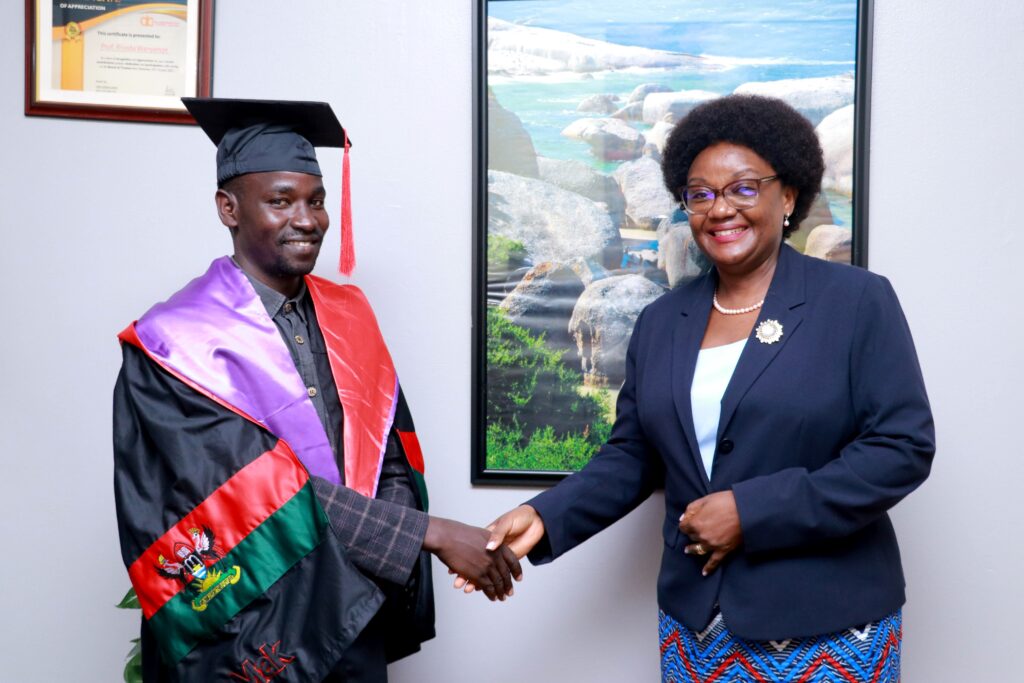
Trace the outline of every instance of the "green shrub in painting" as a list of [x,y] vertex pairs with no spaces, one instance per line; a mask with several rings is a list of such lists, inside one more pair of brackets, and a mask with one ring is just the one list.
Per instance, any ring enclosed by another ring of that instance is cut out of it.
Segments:
[[506,237],[498,235],[488,236],[487,242],[488,260],[488,272],[495,273],[505,273],[526,264],[527,253],[523,244]]
[[497,469],[532,470],[578,470],[588,461],[608,436],[611,426],[605,417],[607,410],[599,397],[580,393],[581,375],[562,361],[562,354],[546,347],[543,338],[509,322],[498,309],[489,308],[487,314],[487,467]]
[[510,428],[494,423],[488,425],[486,441],[488,468],[508,470],[551,471],[578,471],[587,463],[610,433],[611,424],[603,420],[595,424],[589,435],[573,434],[560,438],[555,436],[551,427],[544,427],[534,432],[524,445],[521,430]]

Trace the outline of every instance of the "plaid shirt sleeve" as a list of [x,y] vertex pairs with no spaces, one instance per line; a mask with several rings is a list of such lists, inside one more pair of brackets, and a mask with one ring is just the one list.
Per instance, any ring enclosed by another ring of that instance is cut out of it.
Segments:
[[428,522],[427,514],[415,508],[415,500],[401,450],[398,445],[396,433],[392,430],[386,449],[376,498],[368,498],[344,486],[338,486],[317,477],[312,478],[315,492],[330,521],[336,535],[345,547],[355,565],[371,576],[400,584],[406,583],[420,554]]

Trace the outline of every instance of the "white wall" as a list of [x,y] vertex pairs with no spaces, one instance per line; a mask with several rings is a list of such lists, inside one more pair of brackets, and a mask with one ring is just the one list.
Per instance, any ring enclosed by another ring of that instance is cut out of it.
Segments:
[[1019,256],[1024,245],[1017,206],[1024,196],[1019,190],[1020,158],[1024,150],[1024,97],[1019,87],[1024,57],[1024,5],[1013,0],[966,3],[953,0],[926,2],[878,0],[876,4],[871,163],[871,268],[892,278],[912,326],[937,423],[938,452],[931,479],[894,512],[908,580],[908,604],[905,610],[905,680],[911,683],[1016,681],[1020,675],[1012,657],[1024,596],[1024,544],[1021,484],[1024,480],[1024,449],[1019,440],[1024,372],[1019,356],[1024,325],[1015,305],[1023,292]]
[[[119,362],[115,332],[230,247],[213,211],[213,148],[196,128],[30,118],[22,116],[22,28],[16,14],[0,26],[0,186],[7,192],[0,210],[0,261],[7,332],[0,339],[0,447],[7,475],[0,480],[2,559],[0,563],[0,651],[5,652],[2,681],[119,680],[123,654],[136,629],[135,616],[112,609],[127,585],[117,546],[111,489],[110,393]],[[1009,681],[1022,597],[1019,483],[1024,477],[1019,439],[1021,366],[1014,352],[1020,348],[1021,134],[1024,6],[1012,0],[986,2],[879,0],[876,8],[871,160],[871,268],[893,279],[913,328],[937,418],[940,450],[931,480],[895,512],[908,578],[904,680],[914,683]],[[353,134],[354,209],[360,265],[356,277],[374,301],[416,415],[427,461],[435,513],[482,523],[531,494],[527,491],[469,486],[472,1],[429,2],[300,0],[284,15],[279,1],[219,1],[217,11],[214,85],[218,96],[329,99]],[[552,566],[530,568],[513,601],[495,605],[445,589],[444,573],[438,570],[438,638],[391,671],[395,682],[640,681],[657,680],[655,578],[659,549],[660,500],[651,500],[633,516]],[[339,186],[340,154],[324,153],[330,188]],[[337,231],[318,272],[331,276]],[[958,196],[975,204],[969,211],[954,205]]]

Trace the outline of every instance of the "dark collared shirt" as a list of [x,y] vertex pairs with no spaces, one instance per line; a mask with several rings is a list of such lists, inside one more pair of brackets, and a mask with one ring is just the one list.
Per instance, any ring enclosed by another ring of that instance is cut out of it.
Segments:
[[[312,478],[315,492],[335,532],[355,564],[371,576],[402,584],[408,579],[420,554],[429,516],[415,508],[415,502],[404,456],[393,429],[387,441],[376,498],[368,498],[344,486],[337,486],[317,477]],[[344,475],[343,430],[343,410],[332,374],[325,344],[310,296],[304,282],[297,296],[288,298],[246,273],[268,314],[278,328],[324,428],[338,463],[339,471]]]
[[343,476],[344,470],[342,458],[343,411],[334,381],[324,340],[316,320],[315,313],[308,291],[304,283],[296,296],[288,298],[254,278],[249,277],[251,282],[269,315],[279,330],[320,420],[323,425]]

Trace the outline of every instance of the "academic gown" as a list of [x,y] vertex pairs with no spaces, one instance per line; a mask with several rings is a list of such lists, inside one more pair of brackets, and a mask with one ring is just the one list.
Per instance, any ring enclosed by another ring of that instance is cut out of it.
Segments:
[[[369,580],[350,560],[315,492],[315,480],[287,443],[248,417],[204,395],[157,364],[140,347],[123,344],[124,361],[114,393],[115,490],[122,555],[144,607],[143,646],[147,680],[207,680],[234,677],[244,680],[269,680],[286,672],[298,680],[320,680],[328,673],[386,600],[388,661],[417,650],[421,641],[433,636],[433,614],[429,560],[421,559],[408,582],[401,586]],[[413,431],[407,408],[399,392],[393,430]],[[418,507],[425,507],[425,491],[414,486]],[[162,666],[153,655],[155,645],[161,650]]]

